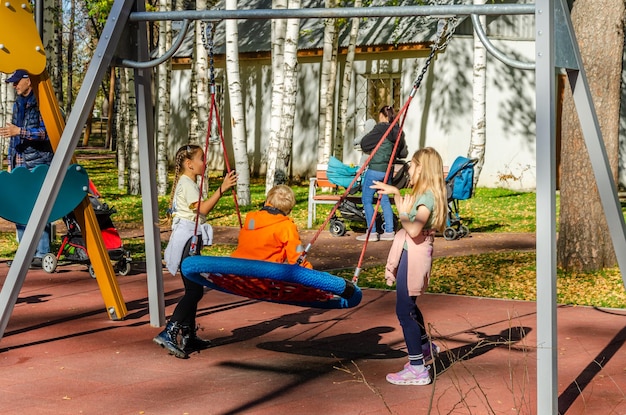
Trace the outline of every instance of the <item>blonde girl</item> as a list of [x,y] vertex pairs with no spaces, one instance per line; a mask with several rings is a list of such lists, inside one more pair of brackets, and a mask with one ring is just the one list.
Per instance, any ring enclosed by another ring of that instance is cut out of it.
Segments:
[[373,188],[384,194],[393,194],[397,207],[402,228],[396,235],[389,253],[385,275],[388,285],[396,284],[396,312],[407,345],[409,361],[400,372],[386,375],[387,382],[399,385],[425,385],[431,382],[429,367],[425,365],[425,361],[430,360],[432,352],[438,352],[439,348],[430,342],[425,329],[424,318],[416,303],[417,298],[427,290],[431,269],[433,245],[435,231],[443,231],[446,222],[447,208],[446,190],[443,175],[443,165],[441,157],[435,149],[428,147],[417,151],[412,157],[409,169],[411,192],[403,197],[397,188],[378,181],[374,182]]
[[[196,253],[200,252],[203,244],[207,245],[212,243],[212,228],[206,222],[206,216],[215,206],[223,194],[236,184],[237,176],[235,172],[229,172],[226,176],[218,189],[210,196],[200,201],[200,188],[197,182],[198,175],[204,175],[204,153],[200,146],[190,144],[181,147],[177,152],[175,158],[176,167],[174,183],[171,198],[172,218],[172,232],[164,254],[167,268],[174,276],[178,271],[182,260],[190,254],[191,242],[195,229],[197,233]],[[185,290],[183,296],[177,305],[171,318],[163,331],[152,340],[177,357],[182,358],[188,357],[188,352],[204,349],[210,346],[210,342],[197,337],[195,320],[198,303],[204,294],[204,287],[181,276]],[[181,342],[177,341],[179,332],[181,332]],[[196,230],[196,216],[198,220],[198,225]]]

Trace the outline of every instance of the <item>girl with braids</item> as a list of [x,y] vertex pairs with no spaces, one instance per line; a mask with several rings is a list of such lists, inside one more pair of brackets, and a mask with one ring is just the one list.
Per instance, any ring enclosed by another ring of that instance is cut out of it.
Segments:
[[[206,222],[206,216],[216,205],[223,194],[237,183],[237,174],[233,171],[228,173],[219,187],[211,196],[200,201],[200,189],[197,183],[197,176],[204,174],[204,153],[200,146],[190,144],[182,147],[177,151],[175,158],[176,168],[171,197],[172,217],[172,232],[164,254],[167,268],[174,276],[178,271],[180,264],[185,257],[189,256],[197,217],[198,221],[198,232],[195,253],[199,254],[203,244],[210,245],[212,241],[212,228]],[[181,276],[185,291],[164,330],[152,340],[169,351],[169,353],[181,358],[187,358],[189,352],[210,347],[210,342],[197,337],[195,319],[198,304],[204,293],[204,287]],[[177,340],[180,331],[182,341]]]
[[398,385],[425,385],[431,382],[429,366],[425,366],[425,361],[430,360],[433,354],[439,352],[439,348],[429,341],[425,328],[424,318],[416,303],[417,297],[427,290],[431,269],[434,235],[436,230],[443,231],[446,223],[447,207],[447,197],[443,174],[443,162],[438,152],[429,146],[416,152],[411,160],[409,169],[411,192],[403,197],[398,189],[379,181],[374,181],[372,188],[385,195],[394,194],[402,227],[395,236],[387,261],[385,277],[389,287],[396,283],[396,313],[407,345],[409,361],[400,372],[388,374],[386,378],[388,382]]
[[[396,149],[396,153],[392,154],[400,129],[397,123],[373,156],[363,177],[362,186],[362,200],[367,226],[371,223],[374,213],[374,195],[375,191],[371,186],[375,180],[379,181],[384,180],[390,159],[402,159],[409,155],[403,132],[399,136],[400,141]],[[391,106],[385,105],[379,110],[379,121],[370,132],[361,139],[361,148],[365,154],[369,154],[378,144],[395,118],[395,112]],[[381,199],[381,204],[384,222],[384,229],[378,230],[375,222],[373,225],[368,239],[367,233],[356,238],[360,241],[394,240],[394,216],[389,197],[385,194]],[[390,173],[389,182],[393,175],[393,169]],[[378,231],[382,232],[379,239]]]

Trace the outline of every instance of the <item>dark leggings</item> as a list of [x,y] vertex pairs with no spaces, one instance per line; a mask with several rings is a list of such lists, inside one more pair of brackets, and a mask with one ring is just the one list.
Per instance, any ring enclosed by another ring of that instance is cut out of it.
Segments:
[[422,314],[416,304],[416,296],[409,296],[407,282],[407,272],[408,268],[407,251],[403,250],[397,271],[396,280],[396,292],[397,296],[396,305],[396,313],[403,332],[411,364],[423,364],[423,356],[422,347],[423,337],[425,333],[424,328],[424,319]]
[[[195,325],[195,318],[199,301],[202,299],[204,292],[204,288],[203,286],[184,277],[181,272],[181,277],[183,282],[185,291],[183,296],[178,303],[174,311],[170,320],[183,326],[188,326],[193,328]],[[190,255],[190,251],[191,239],[186,244],[183,253],[181,262]],[[199,236],[196,248],[196,255],[199,255],[202,248],[202,240]]]

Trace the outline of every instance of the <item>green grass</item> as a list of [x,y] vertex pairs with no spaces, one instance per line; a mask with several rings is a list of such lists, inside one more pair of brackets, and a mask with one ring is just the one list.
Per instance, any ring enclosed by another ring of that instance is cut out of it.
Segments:
[[[429,292],[507,299],[536,300],[535,252],[506,252],[458,257],[438,258],[434,260]],[[535,193],[514,191],[504,189],[478,188],[471,199],[460,202],[459,210],[464,224],[468,226],[471,232],[535,232]],[[558,272],[557,281],[557,299],[559,303],[605,307],[626,308],[626,294],[618,267],[594,273],[581,274]],[[142,227],[142,204],[140,196],[131,196],[117,189],[117,171],[114,158],[108,152],[89,150],[86,157],[79,157],[106,202],[118,210],[113,219],[118,229]],[[239,222],[233,199],[225,197],[210,214],[210,223],[216,226],[238,226]],[[306,227],[308,187],[308,182],[290,183],[296,194],[297,203],[291,216],[301,230]],[[383,266],[362,269],[358,284],[362,287],[385,288]],[[251,184],[252,205],[240,208],[242,219],[246,212],[258,209],[264,201],[264,179],[254,179]],[[17,248],[14,231],[0,233],[0,257],[11,258]],[[134,260],[139,261],[145,260],[143,239],[134,238],[123,241],[125,248],[131,251]],[[229,255],[235,247],[228,245],[218,244],[203,250],[208,255]],[[161,219],[165,219],[170,196],[161,196],[159,200],[159,212]],[[331,209],[329,205],[319,205],[318,210],[318,227]],[[215,189],[221,182],[220,173],[211,173],[208,182],[210,189]],[[350,280],[355,269],[338,270],[337,274]]]
[[[536,282],[535,261],[536,257],[534,252],[507,252],[455,257],[435,258],[433,262],[432,275],[427,292],[482,297],[532,301],[536,301]],[[557,270],[557,303],[566,304],[616,308],[626,308],[626,293],[618,267],[594,273],[567,273]],[[384,265],[364,269],[359,276],[358,285],[379,288],[387,288],[384,279]],[[345,269],[335,274],[348,279],[352,278],[354,269]]]

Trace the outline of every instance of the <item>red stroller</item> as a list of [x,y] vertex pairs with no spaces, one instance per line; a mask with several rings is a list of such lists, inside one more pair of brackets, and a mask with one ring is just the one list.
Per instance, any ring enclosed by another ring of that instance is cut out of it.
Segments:
[[[124,276],[130,272],[131,266],[131,261],[130,252],[124,249],[121,238],[111,219],[111,215],[116,212],[115,208],[109,206],[105,203],[101,203],[99,197],[101,196],[90,182],[90,201],[94,209],[101,232],[103,240],[111,261],[114,261],[114,269],[117,274]],[[67,233],[63,236],[59,250],[56,255],[52,253],[46,254],[42,260],[42,268],[49,273],[53,273],[62,257],[66,261],[70,263],[79,263],[87,265],[90,275],[95,279],[95,273],[92,265],[90,262],[80,228],[72,212],[63,218],[65,224],[67,228]]]

